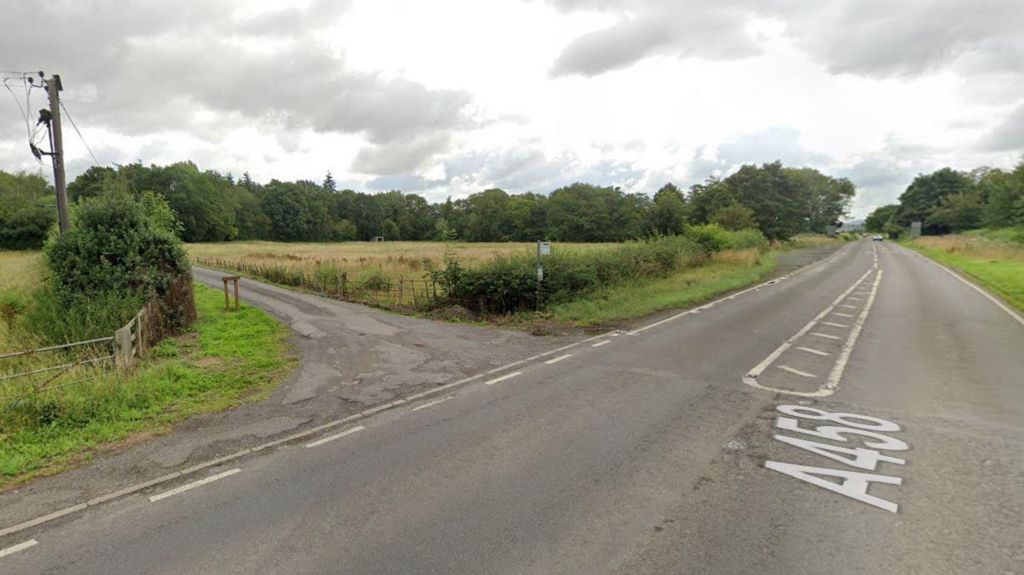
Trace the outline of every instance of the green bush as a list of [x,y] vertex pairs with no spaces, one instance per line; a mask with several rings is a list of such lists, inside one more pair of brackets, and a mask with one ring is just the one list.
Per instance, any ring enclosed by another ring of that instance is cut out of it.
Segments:
[[468,308],[487,313],[505,313],[542,307],[548,304],[567,301],[601,287],[648,278],[665,277],[674,271],[699,263],[707,257],[707,251],[687,236],[670,236],[647,241],[630,242],[617,247],[600,250],[555,250],[554,255],[543,258],[544,278],[538,289],[535,260],[528,256],[501,256],[480,267],[466,270],[456,258],[446,257],[446,268],[431,272],[445,289],[450,299]]
[[688,226],[685,232],[686,236],[695,242],[706,252],[711,253],[716,252],[729,247],[730,239],[730,233],[716,224],[706,224],[700,225]]
[[769,242],[762,232],[757,229],[751,228],[735,231],[727,232],[729,238],[726,245],[726,249],[732,249],[739,250],[756,248],[763,251],[769,247]]
[[123,192],[111,191],[94,197],[84,198],[72,210],[72,228],[65,233],[52,235],[44,247],[51,273],[51,285],[40,291],[38,301],[26,318],[27,327],[50,340],[66,341],[108,335],[127,321],[147,301],[156,299],[162,302],[161,314],[171,331],[180,328],[194,317],[194,307],[190,294],[180,293],[182,284],[190,288],[190,266],[180,241],[173,232],[176,221],[164,200],[152,194],[135,197]]

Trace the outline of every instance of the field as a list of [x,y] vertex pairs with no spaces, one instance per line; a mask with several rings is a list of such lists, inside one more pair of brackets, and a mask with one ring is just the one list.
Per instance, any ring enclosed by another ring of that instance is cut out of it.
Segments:
[[906,244],[939,262],[963,272],[1002,297],[1009,303],[1018,309],[1024,310],[1024,244],[1007,239],[1002,239],[1004,235],[1009,238],[1011,234],[995,234],[979,232],[966,235],[930,236],[922,237]]
[[[245,306],[238,312],[225,312],[219,292],[197,285],[196,294],[199,319],[189,334],[161,341],[132,373],[122,373],[110,368],[80,368],[0,381],[0,490],[41,474],[54,473],[89,457],[94,450],[142,431],[157,432],[168,429],[170,424],[197,413],[215,411],[264,397],[288,374],[296,362],[287,343],[288,329],[261,310]],[[22,309],[32,303],[33,289],[39,285],[44,269],[40,252],[0,252],[0,302]],[[73,359],[72,355],[49,352],[0,362],[0,375],[57,364]],[[34,346],[30,335],[13,336],[4,320],[0,324],[0,353]]]
[[[402,242],[287,243],[263,241],[185,244],[190,256],[245,261],[255,265],[266,264],[303,267],[319,263],[330,263],[351,274],[378,272],[390,277],[408,276],[421,277],[428,265],[440,265],[446,253],[453,253],[469,265],[488,260],[495,256],[536,253],[536,243]],[[608,248],[611,244],[553,243],[553,250],[584,250]]]
[[18,347],[21,342],[15,341],[10,331],[10,325],[16,312],[23,304],[28,295],[41,281],[41,276],[44,270],[41,253],[32,251],[0,251],[0,352]]

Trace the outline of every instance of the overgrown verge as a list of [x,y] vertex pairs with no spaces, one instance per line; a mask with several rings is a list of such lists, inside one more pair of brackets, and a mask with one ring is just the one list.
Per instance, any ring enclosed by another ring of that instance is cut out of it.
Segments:
[[630,282],[597,290],[586,297],[552,306],[543,316],[555,322],[580,326],[608,325],[665,310],[691,307],[708,301],[724,293],[747,286],[764,278],[775,268],[778,251],[762,252],[756,249],[726,250],[713,254],[705,265],[686,269],[663,278],[646,281]]
[[628,284],[638,284],[668,277],[677,272],[707,264],[713,254],[726,250],[752,250],[759,253],[768,247],[768,241],[756,230],[730,232],[712,224],[690,227],[684,235],[662,237],[644,241],[630,242],[606,250],[590,251],[557,250],[550,256],[543,258],[543,279],[538,281],[535,259],[527,256],[502,256],[476,268],[465,268],[457,257],[447,257],[443,268],[429,271],[431,275],[442,287],[448,304],[457,304],[478,314],[504,314],[542,309],[586,297],[600,290]]
[[1000,296],[1017,309],[1024,310],[1024,243],[1016,241],[1016,231],[1010,230],[996,235],[980,231],[966,235],[924,236],[904,244],[939,262],[960,271]]
[[64,376],[70,384],[25,395],[24,390],[0,389],[0,397],[7,398],[0,407],[0,487],[9,486],[38,475],[54,473],[89,458],[102,447],[142,431],[160,433],[168,430],[171,424],[196,414],[224,410],[243,402],[263,399],[284,379],[296,361],[287,343],[288,329],[262,311],[245,305],[238,312],[225,312],[220,292],[196,285],[198,319],[190,333],[161,341],[131,374],[80,368]]

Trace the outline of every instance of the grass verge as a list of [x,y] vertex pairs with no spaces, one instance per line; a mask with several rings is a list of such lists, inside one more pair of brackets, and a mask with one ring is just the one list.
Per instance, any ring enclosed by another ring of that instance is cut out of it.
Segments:
[[262,311],[245,305],[239,312],[225,312],[219,292],[196,284],[196,297],[199,319],[189,334],[164,340],[156,346],[132,373],[96,372],[72,372],[53,384],[91,378],[0,405],[0,488],[9,487],[37,476],[55,473],[91,458],[95,453],[115,442],[123,442],[142,432],[157,434],[168,431],[172,424],[193,415],[227,409],[242,403],[266,398],[297,363],[288,343],[289,330]]
[[640,317],[668,309],[686,308],[702,303],[719,295],[751,284],[763,278],[775,268],[778,252],[771,251],[760,254],[755,249],[745,250],[732,250],[716,253],[706,265],[685,269],[666,278],[622,284],[599,290],[584,298],[553,306],[549,309],[550,319],[583,327],[612,323]]
[[953,235],[936,237],[926,236],[903,244],[943,264],[962,272],[974,279],[978,283],[998,295],[1015,308],[1024,311],[1024,246],[1014,242],[989,239],[981,235]]

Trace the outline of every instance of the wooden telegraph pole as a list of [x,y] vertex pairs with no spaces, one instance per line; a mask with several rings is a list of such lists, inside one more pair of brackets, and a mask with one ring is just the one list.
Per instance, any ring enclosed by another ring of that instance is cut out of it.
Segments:
[[49,98],[50,112],[50,123],[51,153],[54,175],[54,181],[57,198],[58,220],[60,233],[67,231],[70,227],[66,189],[66,180],[62,139],[61,116],[59,93],[62,89],[60,75],[53,74],[50,79],[44,81]]

